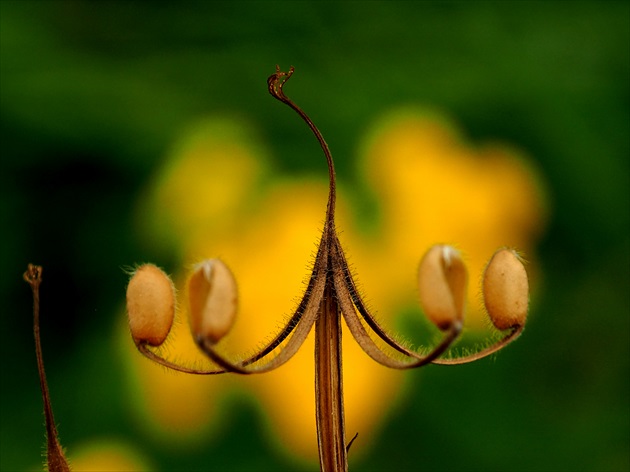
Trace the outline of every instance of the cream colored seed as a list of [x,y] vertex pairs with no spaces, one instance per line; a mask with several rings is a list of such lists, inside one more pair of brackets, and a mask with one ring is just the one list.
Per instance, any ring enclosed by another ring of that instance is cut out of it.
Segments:
[[528,311],[529,293],[528,278],[523,264],[515,251],[508,249],[501,249],[494,254],[486,268],[483,279],[483,287],[484,303],[491,320],[497,329],[502,330],[524,325]]
[[162,344],[168,335],[174,320],[175,304],[175,293],[173,285],[169,277],[160,269],[152,264],[146,264],[139,267],[133,275],[128,285],[126,296],[130,331],[136,343],[145,342],[153,346],[158,346]]
[[434,245],[425,255],[420,264],[418,272],[418,284],[420,300],[423,310],[430,320],[442,330],[446,330],[456,322],[463,322],[467,280],[467,270],[457,250],[447,245]]
[[206,339],[212,343],[218,342],[231,328],[235,319],[237,306],[237,289],[236,282],[229,268],[219,259],[211,259],[204,261],[197,266],[189,281],[190,326],[194,337]]

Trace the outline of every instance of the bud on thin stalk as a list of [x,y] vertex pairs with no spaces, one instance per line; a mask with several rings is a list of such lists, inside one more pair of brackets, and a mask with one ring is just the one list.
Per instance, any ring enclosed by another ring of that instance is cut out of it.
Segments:
[[146,343],[152,346],[159,346],[165,341],[173,324],[175,309],[175,290],[171,280],[163,271],[153,264],[145,264],[138,268],[128,284],[126,297],[130,331],[136,344]]
[[434,324],[442,330],[448,330],[454,323],[463,322],[467,280],[467,270],[461,258],[459,251],[448,245],[434,245],[425,255],[420,264],[418,272],[418,284],[420,301],[425,313]]
[[219,259],[210,259],[204,261],[197,266],[189,281],[190,326],[195,339],[205,339],[215,344],[228,333],[235,320],[237,304],[237,289],[236,282],[229,268]]
[[497,329],[502,330],[525,325],[528,309],[528,298],[529,290],[527,273],[521,260],[515,251],[508,249],[500,249],[492,257],[485,270],[483,280],[483,293],[485,306],[492,322]]

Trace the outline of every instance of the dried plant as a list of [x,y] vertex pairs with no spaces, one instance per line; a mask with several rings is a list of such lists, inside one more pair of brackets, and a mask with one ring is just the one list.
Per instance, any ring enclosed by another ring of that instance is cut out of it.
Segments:
[[[486,267],[482,283],[484,301],[491,323],[505,335],[494,344],[478,352],[456,358],[440,358],[460,335],[463,325],[468,274],[459,252],[451,246],[437,245],[431,247],[420,262],[417,279],[420,301],[424,312],[443,334],[443,339],[432,349],[416,351],[387,332],[369,311],[358,289],[337,235],[335,222],[336,183],[333,159],[323,136],[305,112],[286,96],[283,88],[295,69],[284,72],[278,68],[268,79],[269,94],[293,109],[306,123],[317,139],[326,157],[329,175],[329,190],[324,227],[306,290],[294,313],[281,331],[253,355],[238,361],[229,360],[217,350],[217,345],[233,325],[237,310],[237,284],[229,268],[219,259],[205,260],[196,266],[188,282],[189,320],[192,334],[198,347],[218,367],[207,370],[196,369],[175,363],[161,356],[158,347],[164,344],[173,324],[175,313],[175,289],[169,277],[155,265],[145,264],[135,270],[127,288],[127,308],[131,335],[139,351],[148,358],[170,369],[191,374],[207,375],[224,373],[253,374],[268,372],[286,363],[297,352],[314,326],[315,330],[315,403],[320,465],[322,471],[348,471],[347,453],[356,436],[347,444],[344,423],[343,381],[341,343],[341,316],[358,344],[376,362],[393,369],[410,369],[428,364],[455,365],[471,362],[493,354],[518,337],[523,330],[527,316],[529,292],[527,275],[521,259],[513,249],[499,248]],[[41,268],[30,266],[24,277],[33,287],[37,354],[45,408],[48,439],[48,464],[51,471],[69,470],[57,438],[41,360],[38,319],[39,301],[38,289],[41,278]]]
[[278,68],[268,79],[269,94],[293,109],[306,123],[317,139],[326,157],[329,175],[329,192],[324,226],[308,285],[297,308],[282,330],[259,351],[247,358],[236,362],[228,359],[215,348],[233,324],[237,307],[237,289],[233,274],[221,260],[211,259],[197,265],[188,283],[190,327],[195,341],[200,349],[218,368],[210,370],[194,369],[174,363],[160,356],[153,348],[161,345],[167,337],[173,321],[175,299],[174,288],[168,276],[154,265],[148,264],[139,267],[132,277],[127,292],[127,305],[132,336],[140,352],[150,359],[172,369],[193,374],[219,374],[229,372],[244,374],[263,373],[280,367],[296,353],[314,326],[315,330],[315,397],[320,466],[323,471],[347,471],[347,450],[352,441],[347,445],[344,424],[341,340],[341,318],[342,314],[353,337],[367,354],[382,365],[397,369],[408,369],[430,364],[454,365],[470,362],[490,355],[514,340],[523,331],[528,309],[528,280],[523,264],[514,250],[504,248],[497,251],[487,266],[483,280],[484,301],[491,321],[497,329],[506,331],[505,336],[495,344],[471,355],[452,359],[438,359],[461,333],[464,317],[464,305],[467,280],[467,271],[458,251],[450,246],[438,245],[431,248],[421,262],[418,273],[418,284],[422,307],[429,318],[444,334],[443,340],[427,354],[412,350],[387,332],[368,310],[358,289],[336,232],[335,219],[336,185],[334,165],[330,151],[321,133],[304,111],[285,95],[283,87],[294,71],[283,72]]

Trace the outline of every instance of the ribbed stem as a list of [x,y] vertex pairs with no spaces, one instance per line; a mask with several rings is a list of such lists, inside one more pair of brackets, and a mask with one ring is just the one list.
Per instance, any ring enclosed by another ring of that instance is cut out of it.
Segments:
[[322,472],[346,472],[348,467],[345,439],[342,371],[340,311],[334,291],[332,280],[328,280],[324,295],[324,299],[316,322],[315,355],[315,389],[320,465]]

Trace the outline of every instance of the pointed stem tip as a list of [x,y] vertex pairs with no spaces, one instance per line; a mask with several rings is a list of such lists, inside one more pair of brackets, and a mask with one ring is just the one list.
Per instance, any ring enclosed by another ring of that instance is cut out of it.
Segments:
[[326,157],[329,174],[329,195],[326,220],[327,225],[334,226],[334,218],[336,195],[336,181],[334,164],[330,150],[323,136],[308,115],[289,98],[284,94],[283,87],[284,85],[294,73],[294,66],[290,67],[288,72],[284,72],[280,70],[279,66],[276,66],[276,72],[269,77],[267,81],[270,94],[275,98],[292,108],[306,123],[318,141]]

